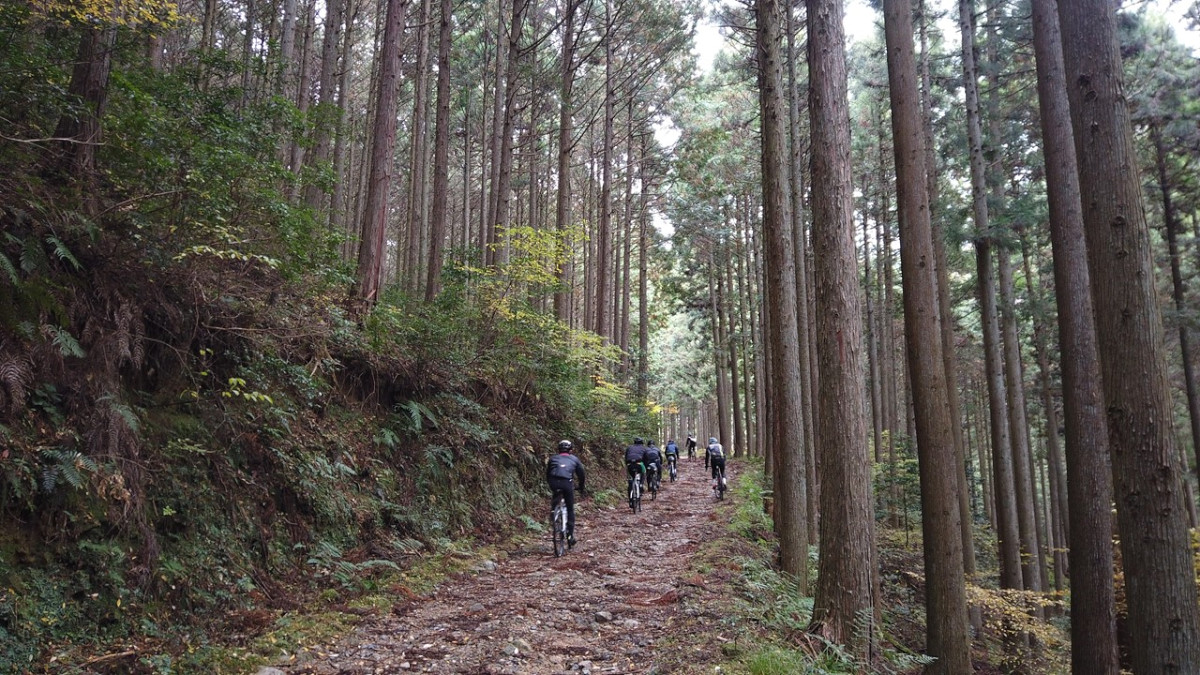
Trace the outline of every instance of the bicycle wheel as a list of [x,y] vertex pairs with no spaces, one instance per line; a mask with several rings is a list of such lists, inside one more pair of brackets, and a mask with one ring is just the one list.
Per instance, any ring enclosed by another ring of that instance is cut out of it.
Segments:
[[635,513],[640,512],[642,507],[642,484],[640,476],[635,480],[634,489],[634,500],[633,509]]
[[650,498],[652,501],[656,499],[658,488],[657,478],[652,475],[649,479],[649,486]]
[[723,500],[726,489],[725,477],[723,469],[718,469],[717,487],[718,493],[718,500]]
[[552,525],[552,540],[554,553],[556,557],[560,557],[565,553],[567,545],[567,516],[565,504],[561,504],[553,510]]
[[675,483],[677,476],[677,468],[675,462],[670,463],[670,481]]
[[629,483],[629,505],[632,511],[636,513],[637,509],[638,491],[638,484],[636,479],[631,479]]

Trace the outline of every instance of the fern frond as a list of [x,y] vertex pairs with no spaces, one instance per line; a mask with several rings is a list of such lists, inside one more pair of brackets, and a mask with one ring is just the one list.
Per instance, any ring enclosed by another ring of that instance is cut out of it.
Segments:
[[39,243],[36,239],[31,238],[23,241],[22,251],[20,257],[21,268],[27,273],[44,272],[49,269],[49,260]]
[[69,263],[78,271],[83,267],[63,241],[55,236],[51,235],[46,237],[46,242],[52,246],[56,257]]
[[28,387],[33,375],[32,363],[24,355],[7,355],[0,362],[0,384],[7,392],[10,412],[14,414],[20,411],[24,406]]
[[133,312],[128,301],[123,301],[115,313],[114,318],[116,326],[115,336],[117,347],[117,352],[118,358],[121,363],[132,358],[130,347],[131,339],[130,325],[132,321]]
[[120,419],[124,421],[125,427],[135,435],[140,432],[140,421],[132,408],[125,404],[115,402],[111,404],[112,409]]
[[16,286],[20,286],[20,276],[16,268],[8,257],[4,253],[0,253],[0,269],[7,273],[13,285]]
[[73,357],[82,358],[86,356],[86,352],[70,332],[60,327],[47,324],[43,328],[50,336],[54,345],[58,348],[61,355],[65,357],[71,356]]

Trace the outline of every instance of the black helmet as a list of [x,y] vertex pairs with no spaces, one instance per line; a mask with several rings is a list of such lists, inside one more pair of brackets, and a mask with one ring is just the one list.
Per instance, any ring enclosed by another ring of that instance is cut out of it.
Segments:
[[573,445],[571,441],[563,439],[558,444],[558,452],[569,452],[573,449]]
[[644,439],[641,437],[635,437],[634,442],[635,445],[641,445],[644,443]]

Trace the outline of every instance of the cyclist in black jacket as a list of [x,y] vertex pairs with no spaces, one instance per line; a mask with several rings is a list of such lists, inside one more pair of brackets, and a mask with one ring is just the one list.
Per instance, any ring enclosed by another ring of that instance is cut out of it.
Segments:
[[686,448],[689,459],[694,458],[697,446],[697,442],[693,434],[689,434],[686,441]]
[[575,515],[574,507],[575,503],[573,477],[578,476],[581,495],[585,490],[585,469],[580,459],[571,453],[574,444],[568,440],[561,440],[558,445],[558,453],[549,459],[546,470],[547,481],[553,493],[551,507],[552,511],[561,499],[565,500],[567,512],[568,545],[573,547],[577,541],[574,535]]
[[633,445],[627,447],[625,454],[625,462],[629,479],[631,483],[635,475],[642,475],[643,482],[645,479],[645,474],[643,460],[647,449],[644,444],[644,440],[640,437],[636,437]]

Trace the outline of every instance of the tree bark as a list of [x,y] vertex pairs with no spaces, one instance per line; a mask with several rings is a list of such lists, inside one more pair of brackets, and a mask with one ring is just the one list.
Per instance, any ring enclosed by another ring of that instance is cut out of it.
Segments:
[[787,161],[780,54],[782,10],[777,0],[760,0],[756,5],[756,40],[762,133],[763,224],[767,282],[769,288],[768,317],[768,340],[771,353],[772,401],[775,423],[772,433],[773,447],[768,450],[775,453],[774,472],[775,513],[780,542],[780,562],[782,571],[796,578],[801,593],[808,593],[807,563],[808,531],[805,515],[807,500],[803,449],[801,445],[803,430],[800,387],[799,348],[796,308],[797,303],[787,176]]
[[427,166],[426,157],[428,120],[427,111],[431,0],[420,0],[419,10],[415,21],[417,30],[416,43],[417,52],[414,70],[414,91],[410,130],[408,204],[404,231],[405,253],[399,276],[401,287],[408,293],[414,295],[419,293],[421,239],[424,230]]
[[435,132],[434,169],[428,267],[425,288],[425,302],[432,302],[441,291],[441,272],[443,264],[443,250],[448,219],[447,212],[449,201],[450,85],[453,6],[451,0],[440,0],[437,90],[437,107],[435,115]]
[[574,85],[576,65],[575,57],[578,41],[575,24],[579,0],[566,0],[564,11],[560,78],[557,178],[558,186],[556,198],[556,226],[563,239],[566,255],[560,264],[559,280],[560,288],[556,290],[554,297],[554,310],[559,321],[568,322],[572,309],[570,286],[573,275],[572,260],[573,241],[566,231],[572,226],[571,161],[574,147],[573,134]]
[[384,242],[387,225],[387,204],[392,176],[393,155],[396,131],[396,103],[399,77],[400,51],[407,0],[388,0],[379,70],[379,81],[374,116],[372,146],[366,200],[361,229],[362,233],[359,251],[356,296],[373,304],[378,298],[384,252]]
[[861,380],[864,370],[861,290],[858,284],[850,152],[850,128],[842,5],[840,0],[807,0],[809,84],[812,148],[814,285],[817,323],[815,327],[820,384],[818,395],[821,481],[839,489],[821,491],[820,552],[817,590],[813,609],[813,626],[833,642],[847,645],[851,652],[870,663],[875,651],[876,624],[862,625],[867,617],[876,622],[881,614],[873,599],[877,581],[870,457],[862,443],[867,437],[865,401]]
[[1200,673],[1200,615],[1172,417],[1162,333],[1162,320],[1156,296],[1148,225],[1145,216],[1128,111],[1126,105],[1114,5],[1104,0],[1061,0],[1059,10],[1063,39],[1064,70],[1073,126],[1098,341],[1128,603],[1132,670],[1137,673]]
[[926,583],[927,651],[938,659],[927,667],[925,673],[955,675],[972,672],[970,656],[958,490],[957,465],[949,410],[949,394],[941,348],[937,283],[927,191],[925,159],[911,21],[911,4],[905,0],[885,0],[884,9],[894,148],[901,230],[901,256],[906,344],[912,387],[921,487],[923,539]]
[[1013,471],[1012,444],[1001,351],[1001,340],[996,307],[996,294],[990,249],[992,245],[981,129],[975,49],[974,0],[960,0],[959,8],[970,162],[979,300],[985,357],[985,367],[988,392],[992,446],[993,486],[997,518],[997,537],[999,550],[1001,587],[1023,590],[1019,527]]

